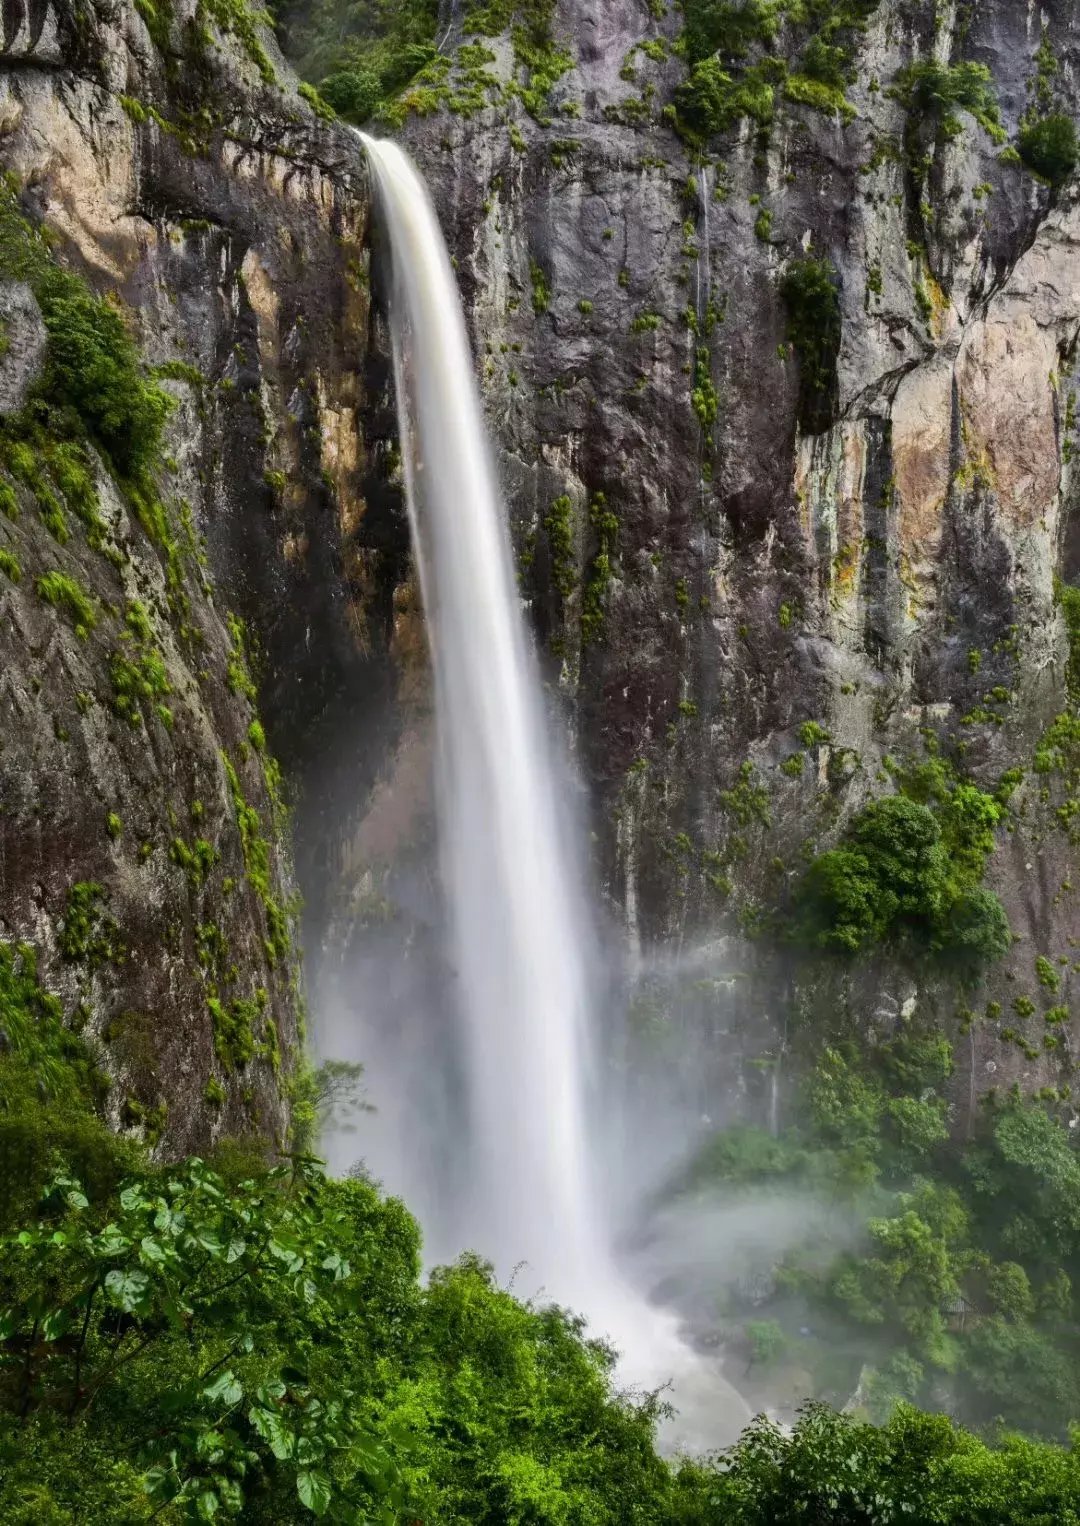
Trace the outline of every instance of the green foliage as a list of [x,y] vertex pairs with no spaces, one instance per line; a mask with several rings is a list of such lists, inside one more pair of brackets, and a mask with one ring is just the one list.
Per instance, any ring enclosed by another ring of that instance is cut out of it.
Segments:
[[41,1090],[51,1100],[71,1105],[96,1091],[95,1072],[84,1045],[64,1027],[61,1003],[38,986],[35,955],[31,947],[0,942],[0,1025],[6,1037],[0,1057],[0,1109],[6,1114],[33,1088]]
[[551,560],[553,583],[564,600],[571,596],[575,588],[577,573],[574,540],[572,501],[568,496],[562,495],[553,501],[544,521],[544,528],[547,536]]
[[732,128],[743,118],[749,118],[762,129],[768,128],[773,119],[775,106],[775,71],[759,69],[737,74],[728,71],[718,58],[712,57],[694,65],[688,80],[678,87],[675,98],[678,119],[684,130],[693,139],[703,141]]
[[787,1344],[787,1337],[779,1324],[774,1320],[751,1320],[744,1327],[744,1332],[750,1351],[750,1366],[767,1366],[775,1361],[783,1352]]
[[612,578],[612,562],[619,534],[619,519],[611,509],[603,492],[596,492],[591,501],[589,511],[590,524],[596,536],[597,544],[583,588],[581,626],[582,643],[587,645],[598,639],[603,627],[607,592]]
[[711,357],[707,346],[701,346],[696,349],[691,396],[691,403],[703,431],[710,435],[718,415],[719,397],[711,376]]
[[518,18],[512,28],[515,65],[525,78],[517,85],[515,91],[529,113],[543,124],[547,123],[546,111],[548,97],[552,88],[574,62],[573,56],[555,47],[551,26],[554,10],[554,0],[539,0],[539,3],[515,6]]
[[56,571],[39,576],[35,583],[36,592],[42,600],[66,615],[71,622],[78,637],[85,639],[98,622],[98,610],[96,602],[82,587],[75,578]]
[[[700,141],[732,128],[743,118],[751,120],[762,134],[769,132],[778,96],[848,120],[855,116],[844,90],[855,75],[854,62],[857,41],[880,0],[727,0],[684,0],[683,50],[690,65],[690,76],[676,92],[675,102],[678,124],[691,139]],[[779,42],[784,43],[784,57],[776,50]]]
[[436,54],[437,0],[374,0],[362,5],[347,6],[339,0],[317,0],[313,3],[285,0],[275,8],[275,19],[286,50],[309,81],[318,84],[321,97],[337,113],[360,124],[379,112],[432,62]]
[[[793,1197],[847,1204],[848,1248],[837,1253],[836,1224],[773,1270],[776,1290],[771,1300],[736,1303],[728,1316],[775,1320],[792,1340],[804,1324],[820,1329],[820,1343],[799,1337],[799,1360],[819,1371],[829,1391],[852,1392],[864,1361],[872,1365],[866,1388],[871,1412],[884,1417],[898,1398],[937,1403],[935,1372],[948,1374],[949,1408],[981,1426],[1003,1416],[1007,1424],[1061,1437],[1071,1416],[1080,1412],[1080,1364],[1073,1295],[1080,1264],[1080,1157],[1066,1124],[1043,1105],[1016,1097],[988,1101],[965,1142],[949,1138],[950,1047],[934,1029],[915,1019],[899,1021],[890,1036],[858,1034],[826,1044],[801,1090],[795,1128],[778,1138],[745,1127],[718,1131],[674,1188],[699,1193],[707,1186],[765,1212],[774,1193],[785,1206]],[[838,1349],[852,1352],[846,1375],[835,1370]]]
[[979,884],[1001,814],[1000,804],[970,784],[947,783],[942,775],[914,772],[905,782],[909,792],[871,802],[852,820],[843,845],[814,858],[798,892],[797,935],[808,946],[855,955],[881,942],[908,944],[952,961],[963,977],[1006,953],[1012,941],[1001,901]]
[[157,459],[164,422],[170,406],[168,396],[143,373],[133,341],[119,312],[108,302],[91,294],[79,280],[55,269],[39,286],[38,295],[49,336],[48,359],[43,385],[48,397],[76,412],[91,438],[107,455],[122,475],[140,476],[148,471]]
[[547,312],[549,308],[551,294],[547,276],[543,269],[535,260],[530,263],[530,276],[532,291],[532,304],[535,315],[539,316]]
[[29,946],[0,943],[0,1028],[6,1039],[0,1050],[0,1229],[10,1225],[16,1215],[30,1213],[50,1172],[60,1160],[79,1172],[94,1190],[112,1191],[120,1175],[133,1167],[137,1151],[110,1133],[98,1114],[105,1085],[84,1042],[65,1023],[61,1003],[38,984],[34,952]]
[[288,918],[274,891],[270,861],[270,843],[263,834],[260,814],[246,801],[236,768],[225,753],[221,757],[236,815],[241,842],[247,881],[263,906],[267,929],[264,946],[268,961],[272,966],[288,959],[291,949]]
[[208,1005],[212,1018],[215,1054],[227,1072],[245,1066],[257,1053],[256,1039],[257,1025],[265,1012],[269,994],[261,988],[253,998],[235,998],[225,1001],[213,996],[208,998]]
[[1055,993],[1060,989],[1061,979],[1060,973],[1046,956],[1038,955],[1035,961],[1035,969],[1037,978],[1040,984],[1050,991]]
[[831,261],[807,256],[792,263],[781,278],[781,292],[787,316],[787,337],[794,347],[799,363],[799,424],[807,433],[818,433],[831,425],[836,400],[837,362],[841,338],[841,314],[836,272]]
[[320,119],[329,121],[334,119],[336,115],[334,108],[323,98],[315,87],[303,81],[298,85],[298,94],[309,104]]
[[[509,106],[516,99],[536,118],[545,123],[548,93],[574,60],[555,45],[552,32],[553,0],[527,6],[515,0],[501,0],[486,6],[464,5],[460,18],[466,38],[448,52],[445,20],[440,34],[438,0],[368,0],[362,4],[347,4],[345,0],[282,0],[277,9],[277,24],[286,49],[303,74],[318,86],[323,105],[359,124],[374,116],[394,127],[401,127],[410,111],[425,116],[442,106],[466,118],[491,105]],[[489,68],[497,56],[476,37],[500,34],[510,30],[514,57],[514,77],[505,84]],[[525,141],[516,123],[510,123],[510,139],[515,148],[524,148]]]
[[[613,1395],[610,1350],[583,1338],[579,1321],[558,1308],[530,1308],[497,1287],[489,1267],[471,1255],[419,1284],[419,1234],[402,1206],[359,1179],[332,1183],[308,1163],[255,1169],[238,1152],[215,1170],[196,1159],[93,1190],[66,1170],[48,1180],[38,1215],[0,1241],[0,1458],[0,1515],[11,1522],[88,1520],[111,1526],[146,1520],[345,1521],[487,1521],[523,1526],[619,1522],[626,1526],[784,1526],[807,1521],[1067,1524],[1080,1484],[1077,1453],[1014,1438],[995,1450],[943,1418],[902,1408],[880,1429],[811,1405],[790,1433],[761,1418],[716,1462],[663,1463],[652,1448],[659,1402]],[[744,1327],[753,1365],[775,1361],[787,1339],[777,1321],[758,1318]],[[906,1219],[879,1240],[926,1247],[935,1233]],[[1016,1269],[1003,1266],[994,1286],[1015,1315],[1024,1301]],[[896,1359],[892,1381],[916,1387],[920,1365]],[[1019,1336],[1025,1327],[1002,1316],[983,1341]]]
[[224,1086],[216,1076],[210,1076],[206,1083],[203,1094],[204,1099],[211,1107],[218,1108],[224,1105],[227,1099],[227,1094]]
[[0,548],[0,572],[13,583],[18,583],[21,579],[21,569],[18,559],[14,553],[4,548]]
[[225,617],[232,643],[227,672],[229,685],[234,693],[254,703],[257,699],[257,691],[251,675],[246,652],[246,640],[243,622],[236,616],[230,613]]
[[684,0],[685,29],[683,35],[686,54],[691,63],[697,63],[719,52],[726,61],[745,58],[753,45],[772,41],[777,31],[775,8],[764,0],[747,0],[743,5],[728,0]]
[[126,607],[120,648],[110,654],[109,667],[112,690],[112,709],[133,728],[143,724],[146,707],[151,706],[164,723],[167,712],[163,702],[172,691],[162,654],[157,644],[154,630],[145,606],[139,600],[129,600]]
[[135,728],[143,723],[143,703],[159,701],[171,691],[161,654],[154,648],[134,655],[133,660],[119,650],[110,656],[110,675],[113,691],[112,703],[114,710]]
[[957,112],[966,111],[999,143],[1005,139],[989,67],[967,60],[947,65],[934,58],[914,63],[899,71],[891,91],[915,120],[927,120],[947,140],[958,135],[963,130]]
[[816,721],[811,720],[801,724],[799,731],[799,738],[805,748],[812,748],[826,744],[831,740],[830,733]]
[[1067,635],[1069,655],[1066,673],[1066,686],[1069,698],[1074,705],[1080,702],[1080,589],[1057,580],[1055,584],[1055,596],[1062,613]]
[[1076,126],[1071,117],[1059,112],[1031,121],[1022,127],[1019,136],[1019,150],[1021,158],[1026,166],[1055,189],[1059,189],[1072,177],[1080,157]]
[[339,70],[325,76],[321,82],[320,96],[335,113],[353,122],[363,124],[378,111],[387,93],[381,76],[367,69]]
[[902,1521],[954,1526],[1073,1526],[1080,1520],[1080,1449],[1063,1450],[1011,1437],[995,1450],[941,1416],[925,1415],[903,1405],[882,1429],[810,1404],[790,1432],[763,1416],[754,1420],[724,1460],[724,1466],[712,1485],[710,1522],[731,1526],[887,1526]]
[[[142,1171],[99,1204],[66,1172],[50,1182],[39,1220],[0,1242],[0,1293],[5,1339],[0,1369],[0,1517],[18,1521],[32,1498],[37,1519],[74,1520],[89,1506],[95,1523],[221,1519],[282,1522],[322,1515],[333,1521],[485,1520],[511,1523],[665,1519],[676,1486],[673,1473],[651,1449],[658,1402],[615,1399],[610,1388],[611,1353],[582,1338],[577,1320],[557,1309],[532,1310],[496,1286],[490,1268],[471,1256],[419,1283],[418,1233],[403,1208],[362,1181],[330,1182],[304,1163],[234,1180],[192,1159],[161,1173]],[[699,1495],[704,1481],[689,1472],[679,1488]]]
[[982,887],[961,894],[949,907],[939,940],[941,950],[955,961],[961,970],[973,973],[980,968],[1003,958],[1012,945],[1012,935],[1005,910],[1000,900],[994,893]]
[[58,941],[61,952],[66,961],[80,964],[91,972],[106,964],[120,964],[126,957],[126,951],[119,927],[107,910],[107,898],[104,888],[99,883],[86,881],[73,884],[69,889],[63,921]]
[[205,839],[200,838],[195,840],[190,844],[180,837],[175,837],[170,844],[169,855],[171,861],[185,871],[192,890],[200,890],[206,882],[212,871],[220,861],[221,855],[218,849]]
[[[0,426],[0,461],[33,491],[45,524],[62,544],[70,536],[60,497],[86,526],[88,544],[116,560],[121,553],[104,547],[106,528],[100,516],[94,469],[85,446],[90,443],[103,453],[130,505],[149,537],[167,553],[170,589],[176,590],[181,574],[179,555],[156,484],[162,433],[171,400],[142,369],[137,350],[118,309],[56,263],[48,237],[22,214],[15,177],[0,179],[0,271],[7,279],[24,279],[32,286],[44,316],[49,339],[44,372],[25,408]],[[8,513],[18,510],[8,483],[0,489],[0,506]]]
[[[196,1159],[152,1170],[94,1119],[95,1073],[56,1000],[38,987],[30,951],[0,945],[0,1157],[18,1171],[1,1173],[0,1312],[0,1519],[128,1526],[140,1520],[349,1521],[492,1521],[515,1526],[583,1522],[645,1526],[820,1521],[892,1521],[1068,1523],[1080,1484],[1077,1453],[1014,1438],[993,1449],[945,1419],[901,1408],[882,1429],[812,1406],[789,1434],[760,1419],[716,1462],[663,1463],[652,1447],[660,1401],[614,1394],[611,1352],[565,1311],[520,1304],[473,1255],[419,1282],[419,1233],[402,1206],[359,1179],[331,1182],[302,1157],[270,1171],[245,1147],[222,1151],[216,1170]],[[1075,1366],[1050,1337],[1072,1297],[1066,1273],[1048,1269],[1045,1233],[1077,1233],[1077,1162],[1065,1130],[1045,1113],[1013,1102],[989,1118],[973,1161],[974,1207],[923,1180],[868,1220],[869,1254],[825,1269],[822,1292],[869,1329],[887,1332],[979,1384],[977,1406],[1042,1424],[1075,1411]],[[807,1146],[744,1128],[717,1137],[712,1164],[731,1182],[760,1182],[819,1170],[834,1183],[844,1150],[865,1150],[884,1119],[877,1159],[892,1173],[906,1144],[893,1141],[885,1076],[918,1088],[944,1079],[948,1062],[934,1036],[916,1031],[888,1041],[874,1073],[860,1077],[839,1052],[826,1059],[813,1103],[833,1150],[818,1163]],[[752,1368],[776,1361],[790,1338],[784,1320],[764,1311],[743,1325]],[[925,1366],[901,1346],[881,1364],[877,1395],[920,1393]],[[990,1313],[961,1336],[941,1331],[942,1307],[978,1282]],[[993,1255],[970,1250],[976,1237],[1016,1241],[1015,1215],[1026,1214],[1034,1250]],[[331,1107],[355,1094],[356,1068],[344,1066],[313,1087]],[[226,1089],[211,1076],[205,1098],[220,1107]],[[143,1120],[153,1111],[129,1097],[125,1111]]]

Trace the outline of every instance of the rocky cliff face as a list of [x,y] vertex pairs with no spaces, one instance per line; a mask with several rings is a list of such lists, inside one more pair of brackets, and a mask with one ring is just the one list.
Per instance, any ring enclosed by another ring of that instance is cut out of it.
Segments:
[[[1074,793],[1067,589],[1078,572],[1072,478],[1079,216],[1069,184],[1046,185],[1006,151],[1033,115],[1074,114],[1079,26],[1069,7],[850,0],[726,40],[689,95],[682,14],[659,3],[561,1],[515,38],[506,5],[485,8],[489,35],[469,42],[461,7],[446,7],[443,59],[407,98],[397,124],[427,173],[454,249],[506,482],[526,597],[591,795],[597,877],[643,971],[637,1005],[655,1039],[692,1022],[717,1060],[689,1080],[705,1104],[721,1086],[761,1112],[804,1028],[841,1014],[887,1026],[917,1009],[966,1032],[958,1101],[1015,1078],[1028,1088],[1065,1083],[1072,1024],[1043,1028],[1043,1007],[1070,1008]],[[173,402],[160,469],[169,536],[150,538],[115,461],[91,455],[101,535],[68,504],[63,544],[47,524],[57,476],[3,457],[18,518],[0,518],[4,656],[3,936],[32,940],[108,1062],[115,1119],[184,1147],[255,1120],[280,1133],[286,1114],[273,1054],[295,1038],[295,979],[272,943],[290,888],[231,609],[250,631],[267,734],[293,788],[298,877],[308,902],[307,942],[410,938],[437,920],[429,849],[427,681],[400,500],[385,340],[369,302],[368,189],[356,141],[297,93],[271,39],[236,5],[125,8],[34,5],[5,11],[0,150],[17,214],[50,232],[52,259],[113,299]],[[804,959],[782,937],[807,857],[833,844],[902,766],[930,757],[1008,803],[988,870],[1018,941],[974,993],[937,968],[881,952],[857,966]],[[39,313],[22,277],[4,267],[1,401],[11,442],[47,355]],[[816,28],[839,11],[866,25],[839,31],[841,85],[806,72]],[[650,975],[657,951],[695,956],[686,981]],[[58,571],[91,599],[93,627],[47,582]],[[152,663],[126,711],[120,660]]]
[[[58,990],[111,1076],[110,1117],[173,1150],[201,1148],[220,1131],[284,1138],[300,1011],[292,873],[272,748],[295,781],[313,776],[342,693],[371,693],[363,677],[380,618],[383,553],[358,532],[364,464],[359,412],[367,325],[366,182],[353,137],[314,114],[265,33],[238,7],[33,4],[5,9],[0,79],[0,161],[7,176],[0,269],[3,320],[0,523],[0,935],[35,946],[43,979]],[[135,489],[119,437],[110,452],[70,431],[49,398],[43,322],[24,274],[28,260],[75,273],[79,293],[105,295],[173,403],[149,491]],[[258,725],[242,625],[251,636],[268,733]],[[306,830],[316,811],[299,785],[298,820]],[[299,867],[308,884],[315,876],[304,830]]]
[[[758,1098],[812,1016],[891,1024],[916,1007],[965,1031],[958,1101],[1015,1079],[1029,1089],[1066,1081],[1070,1026],[1043,1029],[1043,1007],[1069,1005],[1074,925],[1069,748],[1047,751],[1046,731],[1068,708],[1069,641],[1059,594],[1077,573],[1072,454],[1075,343],[1080,319],[1080,216],[1072,190],[1040,182],[1008,147],[1034,115],[1075,111],[1080,25],[1071,6],[913,4],[897,0],[846,8],[866,23],[842,34],[852,78],[832,94],[806,80],[809,28],[784,20],[777,34],[721,49],[710,126],[683,87],[682,13],[665,5],[559,0],[540,57],[520,32],[475,40],[412,94],[405,134],[430,180],[457,259],[512,510],[523,585],[593,793],[598,869],[613,911],[640,951],[708,949],[709,991],[681,1001],[711,1039],[724,1083]],[[1012,952],[973,993],[933,967],[882,955],[858,968],[800,959],[778,935],[809,854],[835,843],[866,799],[891,789],[889,769],[931,757],[1008,803],[986,880],[1003,898],[1016,939]],[[789,273],[826,269],[839,311],[811,310],[809,347]],[[664,1030],[678,1004],[666,986],[643,997]],[[984,80],[965,109],[949,101],[960,80]]]

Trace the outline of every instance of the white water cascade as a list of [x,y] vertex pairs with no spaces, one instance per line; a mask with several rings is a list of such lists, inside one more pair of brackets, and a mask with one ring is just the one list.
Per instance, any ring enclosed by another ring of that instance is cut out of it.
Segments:
[[[444,892],[450,915],[467,1096],[467,1138],[452,1145],[467,1152],[462,1201],[454,1205],[457,1242],[494,1259],[501,1277],[525,1260],[530,1284],[580,1311],[627,1354],[624,1377],[646,1385],[676,1380],[676,1404],[706,1380],[699,1364],[677,1337],[673,1320],[628,1291],[613,1263],[588,1127],[592,1065],[591,920],[565,803],[565,776],[549,737],[537,668],[519,609],[506,516],[486,435],[468,339],[450,260],[426,188],[408,157],[397,145],[361,135],[371,163],[392,265],[390,308],[398,412],[408,506],[429,636],[436,690],[438,816]],[[740,1423],[746,1410],[713,1370],[706,1384],[716,1425],[713,1444],[729,1439],[733,1426],[716,1411],[733,1408]]]

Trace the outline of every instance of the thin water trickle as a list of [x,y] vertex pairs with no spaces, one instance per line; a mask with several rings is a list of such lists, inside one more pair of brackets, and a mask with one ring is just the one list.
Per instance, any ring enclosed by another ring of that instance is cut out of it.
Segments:
[[[468,1096],[466,1137],[446,1144],[467,1154],[466,1187],[454,1210],[457,1243],[491,1256],[503,1277],[525,1260],[529,1284],[583,1312],[627,1354],[626,1376],[647,1387],[703,1369],[678,1338],[674,1320],[631,1293],[614,1264],[588,1129],[594,1005],[590,972],[592,922],[565,797],[566,771],[549,735],[538,672],[519,607],[507,521],[485,428],[465,324],[450,260],[424,182],[401,147],[361,135],[372,169],[391,261],[390,314],[398,411],[408,506],[434,670],[438,740],[437,778],[441,868],[451,923]],[[718,1409],[715,1441],[727,1440],[746,1409],[714,1371],[709,1396]]]

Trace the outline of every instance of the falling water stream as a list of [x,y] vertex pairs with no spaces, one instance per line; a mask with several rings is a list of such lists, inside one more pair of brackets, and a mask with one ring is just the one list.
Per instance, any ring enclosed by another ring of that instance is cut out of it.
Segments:
[[390,309],[396,391],[408,507],[433,664],[436,697],[438,817],[443,886],[450,917],[467,1094],[467,1138],[446,1145],[467,1152],[461,1201],[453,1206],[459,1245],[483,1251],[504,1275],[523,1260],[548,1295],[579,1310],[624,1352],[623,1379],[649,1386],[674,1380],[676,1407],[698,1412],[683,1434],[690,1443],[724,1443],[748,1415],[739,1397],[679,1341],[673,1317],[652,1308],[626,1285],[614,1262],[588,1124],[593,1075],[590,911],[566,802],[568,772],[551,740],[536,663],[519,608],[506,516],[484,422],[464,320],[448,253],[425,185],[401,147],[361,135],[371,164],[391,262]]

